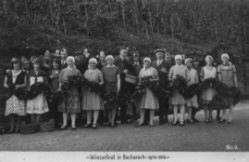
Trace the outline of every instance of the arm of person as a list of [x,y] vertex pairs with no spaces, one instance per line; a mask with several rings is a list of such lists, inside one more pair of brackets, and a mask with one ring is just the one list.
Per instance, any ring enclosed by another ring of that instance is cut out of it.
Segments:
[[236,73],[236,69],[234,65],[233,66],[234,79],[235,87],[238,88],[238,81]]
[[159,81],[159,77],[158,72],[154,67],[153,72],[153,77],[149,80],[152,82],[154,82]]
[[217,67],[217,71],[218,79],[221,81],[222,80],[220,68],[220,66]]
[[205,69],[201,68],[200,75],[200,80],[203,81],[204,81],[204,70]]
[[173,79],[173,67],[171,67],[169,71],[168,78],[169,81],[172,81]]
[[99,72],[99,84],[102,85],[104,84],[103,74],[100,70]]
[[9,87],[7,83],[7,76],[4,77],[4,82],[3,86],[6,88],[10,88]]
[[117,74],[117,93],[119,93],[120,92],[121,84],[120,74]]

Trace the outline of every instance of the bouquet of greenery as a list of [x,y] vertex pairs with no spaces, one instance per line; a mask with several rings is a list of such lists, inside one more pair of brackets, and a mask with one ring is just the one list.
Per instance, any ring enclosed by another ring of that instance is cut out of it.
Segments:
[[51,92],[49,86],[45,83],[37,82],[33,84],[30,88],[28,95],[28,99],[32,99],[36,97],[37,96],[42,93],[46,95],[47,97]]

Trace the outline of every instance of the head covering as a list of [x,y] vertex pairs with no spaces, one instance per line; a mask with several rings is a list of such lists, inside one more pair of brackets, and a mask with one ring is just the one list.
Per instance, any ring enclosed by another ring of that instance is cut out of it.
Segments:
[[205,58],[205,61],[209,60],[213,61],[213,57],[209,55],[208,54]]
[[73,56],[69,56],[66,58],[66,62],[69,62],[67,61],[72,60],[75,64],[75,58]]
[[106,58],[107,61],[109,59],[114,60],[114,57],[112,55],[108,55]]
[[183,60],[182,55],[179,54],[175,56],[175,60],[180,59],[182,60],[182,58]]
[[153,51],[154,55],[155,54],[158,52],[162,52],[164,55],[166,51],[167,50],[160,48]]
[[186,58],[185,61],[185,66],[188,62],[192,62],[194,60],[191,58]]
[[41,66],[41,61],[38,57],[35,57],[34,59],[33,57],[32,64],[40,64]]
[[228,54],[227,53],[223,53],[221,56],[221,60],[224,60],[226,57],[229,61],[230,58]]
[[16,62],[19,60],[15,57],[14,56],[11,60],[11,63]]
[[147,61],[151,63],[151,59],[149,57],[145,57],[143,60],[143,62]]
[[97,64],[97,59],[96,58],[91,58],[89,61],[89,65],[91,62],[95,62],[93,63]]

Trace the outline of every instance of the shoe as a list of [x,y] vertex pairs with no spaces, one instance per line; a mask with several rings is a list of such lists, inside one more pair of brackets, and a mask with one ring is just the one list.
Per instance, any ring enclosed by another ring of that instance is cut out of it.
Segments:
[[187,119],[187,123],[189,124],[193,124],[194,123],[193,120],[189,119]]
[[221,119],[220,118],[219,123],[223,123],[227,120],[224,119]]
[[136,122],[135,127],[139,127],[144,126],[146,125],[143,123],[137,123]]
[[63,124],[60,128],[60,130],[64,130],[67,129],[67,126],[63,126]]
[[185,126],[185,125],[184,121],[181,121],[180,124],[180,126]]
[[71,130],[76,130],[77,129],[74,125],[74,128],[72,125]]
[[113,128],[117,127],[116,126],[115,122],[114,124],[110,123],[110,127]]
[[89,123],[88,123],[84,125],[84,128],[91,128],[93,126]]
[[149,124],[150,127],[154,127],[155,125],[152,123]]
[[228,124],[232,124],[234,122],[231,120],[227,120],[227,121]]
[[94,125],[93,123],[92,128],[97,129],[97,125],[95,123]]
[[176,126],[178,123],[178,121],[175,121],[171,124],[174,126]]

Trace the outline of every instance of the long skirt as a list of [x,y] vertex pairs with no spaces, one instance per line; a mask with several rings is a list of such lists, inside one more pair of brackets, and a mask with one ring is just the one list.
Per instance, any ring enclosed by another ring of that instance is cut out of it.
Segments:
[[103,110],[103,102],[100,96],[96,93],[90,91],[86,89],[83,89],[83,94],[82,103],[83,107],[82,105],[83,110]]
[[80,113],[80,99],[79,92],[77,88],[72,88],[72,89],[67,91],[67,94],[59,104],[58,109],[59,112],[68,113]]
[[182,94],[181,95],[177,89],[176,92],[175,90],[171,98],[170,99],[170,103],[173,105],[179,105],[186,104],[186,101]]
[[142,100],[138,101],[138,105],[137,103],[138,108],[143,109],[150,109],[152,110],[159,109],[159,103],[157,97],[154,96],[151,90],[147,88],[145,93],[141,99]]
[[26,115],[25,102],[24,100],[20,100],[14,95],[12,95],[6,102],[5,116],[7,116],[13,114],[20,116],[24,116]]
[[27,101],[27,113],[30,114],[43,114],[49,111],[47,100],[44,94],[39,94],[38,96],[32,99],[28,100]]

